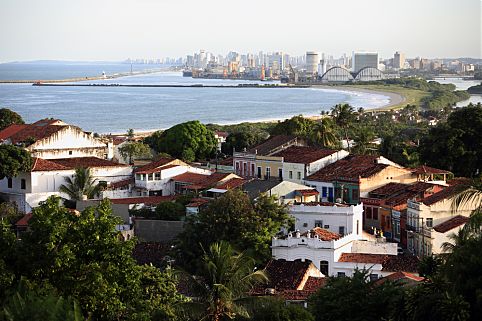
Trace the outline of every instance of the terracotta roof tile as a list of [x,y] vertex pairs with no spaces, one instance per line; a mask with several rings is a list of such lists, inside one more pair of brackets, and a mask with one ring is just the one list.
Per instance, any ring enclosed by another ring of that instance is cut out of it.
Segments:
[[416,275],[411,273],[400,271],[398,271],[380,279],[375,282],[376,285],[380,285],[388,281],[394,282],[398,282],[404,284],[412,284],[421,282],[425,280],[425,278]]
[[390,165],[377,163],[377,156],[365,155],[350,155],[345,158],[337,161],[321,169],[317,172],[307,177],[307,180],[314,181],[329,182],[327,181],[341,180],[356,181],[360,178],[368,178],[380,172]]
[[303,196],[314,196],[319,195],[319,192],[317,190],[313,189],[305,189],[301,190],[296,190],[295,192],[300,195]]
[[176,197],[174,196],[147,196],[143,197],[139,197],[119,198],[113,198],[109,200],[114,204],[137,204],[156,205],[162,202],[172,201],[176,199]]
[[39,125],[31,124],[13,134],[9,138],[13,144],[17,144],[22,143],[26,141],[30,138],[32,138],[36,141],[49,137],[58,132],[68,127],[69,126],[63,125]]
[[128,165],[122,164],[108,160],[95,157],[75,157],[73,158],[49,159],[49,161],[59,164],[66,167],[70,169],[80,168],[103,167],[128,167]]
[[129,184],[132,184],[132,186],[135,182],[134,178],[128,178],[126,179],[114,182],[111,183],[110,186],[112,189],[117,189],[123,187],[129,186]]
[[396,255],[376,254],[354,253],[342,253],[338,261],[341,262],[366,263],[367,264],[382,264],[382,271],[391,271],[395,272],[399,271],[410,272],[417,272],[418,268],[419,260],[417,257],[409,255]]
[[316,227],[311,230],[307,232],[303,233],[303,235],[307,235],[307,233],[311,233],[310,237],[314,238],[316,234],[320,240],[324,241],[328,241],[337,240],[341,238],[341,235],[319,227]]
[[210,175],[195,173],[188,172],[172,177],[172,180],[178,182],[187,183],[191,185],[185,186],[185,188],[200,190],[198,189],[204,189],[216,186],[219,183],[223,180],[228,176],[232,174],[228,173],[213,173]]
[[310,276],[306,282],[303,288],[303,290],[308,291],[315,292],[326,285],[328,278],[324,277],[314,277]]
[[283,157],[284,162],[292,163],[309,164],[324,158],[333,154],[337,152],[336,150],[324,149],[320,149],[312,147],[298,146],[291,146],[284,150],[274,154],[271,156]]
[[407,184],[393,182],[387,184],[373,190],[369,192],[370,196],[376,198],[384,198],[386,197],[405,190],[408,186]]
[[256,146],[249,149],[248,152],[253,153],[257,153],[258,155],[262,155],[267,156],[278,151],[283,145],[295,144],[297,140],[296,136],[284,135],[277,135],[270,138],[264,142]]
[[32,217],[32,213],[27,213],[18,220],[15,224],[18,227],[24,227],[28,226],[28,223],[29,221]]
[[32,160],[32,166],[31,171],[48,171],[67,170],[71,170],[67,167],[52,161],[40,158],[33,157]]
[[22,124],[13,124],[9,126],[0,131],[0,140],[4,140],[10,137],[28,126],[30,125]]
[[151,173],[155,172],[158,168],[169,164],[175,160],[176,159],[168,158],[160,158],[159,160],[149,163],[136,169],[135,173]]
[[277,291],[290,290],[296,290],[300,285],[304,277],[307,272],[311,262],[307,261],[303,262],[297,261],[271,260],[266,266],[265,270],[269,277],[269,281],[268,284],[264,285],[263,288],[273,288]]
[[450,174],[451,172],[444,170],[439,169],[423,165],[412,169],[413,172],[419,175],[423,175],[440,174]]
[[225,190],[233,189],[239,187],[243,185],[247,182],[247,180],[240,178],[235,178],[231,179],[218,185],[216,185],[216,188],[221,189],[227,189]]
[[469,187],[468,185],[460,184],[455,184],[457,185],[452,185],[426,198],[422,201],[423,203],[424,204],[428,206],[444,200],[449,199],[453,197]]
[[445,233],[455,228],[467,223],[469,220],[469,218],[461,215],[457,215],[433,227],[433,229],[437,232],[441,233]]

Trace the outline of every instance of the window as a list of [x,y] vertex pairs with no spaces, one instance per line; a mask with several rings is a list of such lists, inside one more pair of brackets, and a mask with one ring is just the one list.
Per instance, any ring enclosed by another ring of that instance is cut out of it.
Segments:
[[69,151],[69,155],[72,155],[74,153],[71,151]]
[[371,274],[369,275],[370,281],[374,281],[378,280],[378,274]]
[[293,177],[293,172],[291,171],[289,171],[289,178],[292,179]]
[[297,179],[300,180],[301,180],[301,172],[298,171],[297,174]]
[[366,207],[365,210],[365,215],[366,219],[372,219],[372,207]]
[[357,189],[353,189],[351,190],[352,194],[352,198],[351,196],[352,201],[358,201],[359,197],[359,190]]
[[243,175],[247,176],[247,163],[244,162],[243,165]]
[[269,179],[271,175],[270,168],[271,167],[266,167],[266,179]]
[[320,261],[320,271],[324,276],[328,276],[329,266],[329,265],[328,261]]
[[328,225],[324,225],[324,229],[328,229],[331,227]]
[[357,234],[359,234],[359,220],[357,220],[356,231]]
[[319,227],[322,228],[323,226],[323,221],[321,220],[315,220],[315,227]]
[[240,174],[239,162],[236,162],[235,166],[236,168],[236,173],[239,174]]
[[426,221],[426,225],[428,228],[432,228],[433,226],[433,218],[427,218]]
[[25,179],[21,179],[21,189],[26,189],[26,180]]
[[329,201],[332,201],[333,199],[334,192],[332,187],[331,186],[328,190],[328,197]]
[[161,173],[160,172],[156,172],[155,175],[155,180],[161,180]]
[[338,272],[337,275],[337,277],[345,277],[346,276],[345,272]]
[[257,169],[257,177],[260,179],[262,176],[262,170],[260,166],[258,166]]
[[255,174],[255,164],[251,164],[251,171],[250,176],[254,176]]
[[13,182],[12,178],[8,178],[7,181],[8,188],[12,188],[13,186]]
[[323,198],[327,197],[327,187],[322,187],[322,196]]
[[373,208],[372,217],[373,215],[373,220],[378,220],[378,208]]
[[344,234],[345,236],[345,226],[339,226],[339,234],[343,236]]
[[280,180],[283,178],[283,173],[282,168],[279,168],[278,171],[278,176]]
[[153,180],[153,174],[151,173],[152,174],[148,174],[148,180],[151,181]]
[[386,221],[386,228],[389,229],[390,229],[391,221],[390,222],[390,217],[388,216],[385,217]]

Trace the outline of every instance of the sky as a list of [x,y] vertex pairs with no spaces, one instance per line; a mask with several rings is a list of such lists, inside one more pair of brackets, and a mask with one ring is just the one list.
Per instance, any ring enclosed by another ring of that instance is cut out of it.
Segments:
[[231,51],[243,52],[283,51],[293,55],[301,55],[312,50],[337,56],[359,50],[378,51],[381,57],[390,58],[395,51],[402,51],[409,57],[439,58],[444,57],[482,57],[481,32],[482,0],[305,0],[301,1],[267,0],[244,0],[240,1],[220,0],[0,0],[0,62],[38,60],[116,61],[134,58],[180,57],[203,49],[216,54],[225,54]]

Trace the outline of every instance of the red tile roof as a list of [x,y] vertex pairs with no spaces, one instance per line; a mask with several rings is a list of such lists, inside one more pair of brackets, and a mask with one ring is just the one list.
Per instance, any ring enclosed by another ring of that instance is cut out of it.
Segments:
[[301,195],[302,196],[314,196],[319,195],[319,192],[317,190],[313,189],[306,189],[302,190],[296,190],[296,193]]
[[441,201],[452,198],[469,187],[468,185],[460,184],[455,184],[457,185],[452,185],[426,198],[422,201],[425,205],[429,206]]
[[387,184],[373,190],[369,192],[370,196],[374,198],[384,198],[405,190],[408,186],[407,184],[392,182]]
[[326,182],[338,180],[343,181],[357,181],[361,178],[368,178],[380,172],[389,166],[389,165],[377,163],[377,156],[365,155],[350,155],[347,157],[337,161],[323,168],[317,172],[307,177],[307,180]]
[[17,144],[22,143],[26,141],[31,138],[32,138],[36,141],[49,137],[58,132],[68,127],[67,125],[49,125],[39,124],[38,123],[31,124],[16,132],[12,135],[8,137],[11,140],[12,144]]
[[445,233],[455,228],[467,223],[469,220],[469,218],[461,215],[457,215],[433,227],[433,229],[437,232],[441,233]]
[[425,278],[415,275],[411,273],[400,271],[398,271],[380,279],[375,282],[376,285],[380,285],[388,281],[395,282],[406,283],[410,284],[413,283],[417,283],[421,282],[425,280]]
[[265,272],[268,274],[269,278],[268,284],[264,285],[263,288],[273,288],[277,291],[290,290],[296,290],[300,285],[304,277],[308,271],[311,262],[307,261],[304,262],[298,261],[270,260],[265,268]]
[[218,184],[228,176],[232,173],[213,173],[210,175],[201,174],[195,173],[187,172],[176,176],[172,178],[173,181],[178,182],[186,183],[191,184],[183,188],[192,189],[197,189],[196,190],[209,188],[214,187]]
[[15,223],[16,227],[27,227],[28,225],[29,220],[32,218],[32,213],[27,213],[29,214],[26,214]]
[[247,182],[247,180],[240,178],[235,178],[231,179],[218,185],[216,185],[216,188],[221,189],[227,189],[225,190],[233,189],[239,187],[243,185]]
[[307,233],[310,233],[312,238],[314,238],[316,234],[320,240],[324,241],[328,241],[337,240],[341,238],[341,235],[319,227],[316,227],[311,230],[307,232],[303,233],[303,235],[307,235]]
[[387,255],[381,254],[375,254],[355,253],[342,253],[338,261],[339,262],[365,263],[370,264],[382,264],[386,259]]
[[351,205],[339,203],[327,202],[308,202],[301,204],[304,206],[328,206],[345,207],[350,207]]
[[199,207],[204,205],[210,202],[209,201],[209,200],[201,198],[194,198],[192,199],[191,199],[190,203],[185,206],[188,207]]
[[4,140],[10,137],[28,126],[30,125],[22,124],[13,124],[9,126],[0,131],[0,140]]
[[159,168],[169,164],[175,160],[176,159],[168,158],[160,158],[159,160],[152,162],[138,168],[137,168],[135,172],[138,173],[147,174],[156,172]]
[[143,197],[139,197],[119,198],[114,198],[109,200],[114,204],[137,204],[156,205],[162,202],[172,201],[177,198],[174,196],[147,196]]
[[331,155],[338,151],[327,149],[320,149],[312,147],[298,146],[291,146],[284,150],[274,154],[271,156],[283,157],[284,162],[292,163],[309,164],[321,159]]
[[445,170],[437,169],[432,167],[428,167],[428,166],[423,165],[412,169],[413,172],[419,175],[423,175],[440,174],[450,174],[451,172]]
[[264,142],[256,146],[249,149],[248,152],[253,153],[257,153],[258,155],[262,155],[267,156],[280,150],[284,146],[296,144],[297,140],[296,136],[286,135],[277,135],[270,138]]
[[308,291],[315,292],[326,285],[328,278],[326,277],[314,277],[310,276],[306,282],[303,288],[303,290]]
[[33,159],[32,157],[32,166],[31,171],[49,171],[66,170],[70,170],[70,169],[62,165],[52,161],[40,158],[38,158],[34,157]]
[[115,189],[123,187],[129,186],[129,184],[134,184],[135,182],[134,178],[128,178],[126,179],[114,182],[111,183],[110,186],[112,189]]

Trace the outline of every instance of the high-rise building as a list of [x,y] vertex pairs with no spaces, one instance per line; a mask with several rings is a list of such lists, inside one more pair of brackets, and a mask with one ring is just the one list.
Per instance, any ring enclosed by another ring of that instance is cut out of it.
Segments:
[[309,52],[306,52],[306,70],[307,74],[314,74],[318,72],[318,66],[320,59],[319,53],[311,51],[307,51]]
[[378,68],[378,53],[374,52],[353,52],[352,65],[353,66],[352,70],[356,73],[360,71],[362,69],[368,67]]
[[405,61],[405,54],[401,52],[397,51],[394,55],[393,62],[393,68],[398,69],[404,69]]

